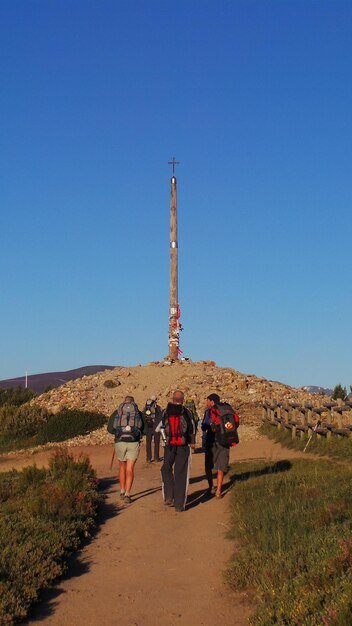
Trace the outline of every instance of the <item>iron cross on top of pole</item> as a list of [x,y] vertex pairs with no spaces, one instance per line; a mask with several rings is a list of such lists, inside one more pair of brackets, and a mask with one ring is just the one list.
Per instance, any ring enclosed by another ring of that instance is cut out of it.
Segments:
[[173,157],[172,161],[169,161],[168,164],[172,165],[172,173],[174,176],[175,166],[176,165],[181,163],[177,161],[176,162],[175,157]]

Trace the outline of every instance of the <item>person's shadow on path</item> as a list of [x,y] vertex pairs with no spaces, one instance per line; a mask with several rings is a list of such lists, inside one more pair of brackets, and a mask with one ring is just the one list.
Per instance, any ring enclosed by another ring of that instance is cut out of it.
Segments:
[[[288,471],[292,468],[292,463],[287,460],[281,460],[272,465],[268,465],[258,470],[250,470],[242,472],[238,474],[230,474],[223,484],[222,494],[222,498],[234,487],[237,482],[244,482],[256,477]],[[198,490],[189,495],[186,506],[186,510],[187,510],[213,499],[214,495],[207,494],[207,490]],[[203,475],[202,477],[196,477],[190,480],[191,484],[206,479]]]
[[154,493],[161,491],[161,486],[157,486],[159,487],[152,487],[139,492],[133,494],[132,497],[132,502],[134,502],[140,499],[153,494]]

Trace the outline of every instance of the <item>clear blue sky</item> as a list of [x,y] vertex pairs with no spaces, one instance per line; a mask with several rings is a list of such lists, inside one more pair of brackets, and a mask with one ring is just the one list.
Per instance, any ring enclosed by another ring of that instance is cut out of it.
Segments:
[[0,204],[1,306],[0,379],[95,364],[132,365],[162,358],[167,354],[169,291],[169,190],[171,170],[167,163],[174,155],[181,163],[177,169],[179,221],[179,291],[182,319],[181,349],[193,360],[214,359],[218,364],[297,386],[309,384],[328,386],[352,383],[351,282],[352,168],[352,3],[339,1],[199,0],[0,0],[0,133]]

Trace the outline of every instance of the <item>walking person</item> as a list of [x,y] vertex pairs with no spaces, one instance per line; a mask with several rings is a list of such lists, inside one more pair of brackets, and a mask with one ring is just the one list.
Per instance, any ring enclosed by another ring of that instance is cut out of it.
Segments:
[[[197,434],[198,428],[199,418],[195,402],[193,399],[186,399],[184,403],[184,406],[191,412],[195,425],[195,445],[197,442]],[[195,451],[194,449],[193,452]]]
[[208,483],[207,495],[214,495],[216,490],[213,483],[213,470],[214,466],[213,451],[213,447],[215,440],[215,434],[211,427],[210,420],[211,412],[211,408],[214,407],[215,403],[220,402],[220,397],[215,393],[209,395],[206,399],[206,406],[203,419],[201,425],[201,429],[203,433],[202,442],[203,451],[204,451],[205,472]]
[[160,430],[155,430],[161,419],[162,411],[160,407],[157,403],[157,399],[155,395],[151,395],[146,401],[143,411],[143,416],[145,425],[146,445],[146,459],[147,463],[151,463],[153,459],[152,454],[152,444],[154,441],[154,461],[159,463],[162,459],[160,457]]
[[187,496],[191,458],[190,447],[194,448],[195,442],[195,424],[192,415],[184,405],[184,395],[182,391],[177,390],[173,393],[172,402],[168,403],[167,407],[163,413],[160,425],[165,439],[164,456],[164,461],[161,469],[164,504],[170,506],[174,505],[177,512],[184,512]]
[[[205,470],[206,477],[208,481],[208,486],[207,495],[215,495],[218,499],[222,497],[222,489],[224,477],[228,471],[229,461],[229,454],[231,446],[237,445],[239,441],[237,430],[239,423],[239,417],[229,403],[220,403],[220,398],[218,394],[213,393],[208,396],[206,400],[206,408],[201,427],[204,434]],[[213,484],[213,468],[217,473],[217,477],[216,488]]]
[[126,396],[124,400],[113,413],[110,417],[107,428],[110,433],[115,435],[115,450],[119,465],[120,498],[126,503],[131,503],[131,493],[134,477],[134,467],[139,455],[140,448],[140,444],[144,431],[144,422],[143,417],[134,400],[133,396]]

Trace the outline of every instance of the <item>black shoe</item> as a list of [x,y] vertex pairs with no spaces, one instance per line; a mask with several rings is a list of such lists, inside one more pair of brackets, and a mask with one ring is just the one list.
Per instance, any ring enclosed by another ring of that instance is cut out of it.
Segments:
[[155,462],[161,462],[164,460],[162,458],[159,458],[155,459]]
[[175,511],[178,512],[184,512],[184,509],[179,507],[175,507]]

